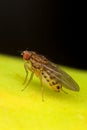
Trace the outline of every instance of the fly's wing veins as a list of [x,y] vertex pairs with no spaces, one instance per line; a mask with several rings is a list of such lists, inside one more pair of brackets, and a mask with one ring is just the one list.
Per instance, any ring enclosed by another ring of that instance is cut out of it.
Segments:
[[67,73],[61,69],[59,68],[61,67],[58,67],[53,63],[49,61],[47,65],[44,64],[42,65],[45,70],[49,70],[51,74],[51,76],[55,77],[54,78],[62,83],[63,87],[67,88],[67,89],[75,91],[79,91],[80,90],[79,86],[73,78]]

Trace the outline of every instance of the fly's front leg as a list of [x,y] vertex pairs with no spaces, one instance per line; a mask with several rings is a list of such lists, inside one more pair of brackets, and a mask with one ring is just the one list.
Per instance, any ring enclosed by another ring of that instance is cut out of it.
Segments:
[[[28,71],[30,70],[31,71],[33,70],[29,67],[29,63],[27,61],[26,63],[25,61],[24,66],[26,73],[25,79],[23,84],[25,84],[28,76]],[[27,88],[28,85],[32,79],[34,74],[34,72],[32,72],[30,78],[28,82],[24,88],[23,87],[22,91],[26,90],[24,89]]]
[[26,74],[23,84],[25,84],[28,76],[28,71],[32,71],[33,70],[29,67],[29,63],[27,62],[24,63],[24,69],[25,67]]
[[33,78],[34,72],[32,72],[29,80],[28,81],[26,85],[22,90],[23,92],[25,90]]
[[26,74],[23,84],[25,84],[28,76],[29,66],[28,68],[28,63],[26,61],[24,64],[24,69],[25,67]]

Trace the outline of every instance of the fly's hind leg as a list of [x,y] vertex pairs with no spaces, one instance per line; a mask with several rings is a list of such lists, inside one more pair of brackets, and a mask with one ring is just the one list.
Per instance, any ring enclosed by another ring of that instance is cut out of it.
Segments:
[[61,89],[65,94],[68,94],[65,90]]
[[58,84],[60,85],[57,85],[58,92],[62,91],[67,94],[69,94],[67,92],[62,89],[62,83]]

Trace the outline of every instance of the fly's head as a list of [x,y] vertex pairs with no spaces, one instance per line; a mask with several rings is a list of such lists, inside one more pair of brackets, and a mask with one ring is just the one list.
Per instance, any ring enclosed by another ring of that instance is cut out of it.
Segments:
[[32,52],[26,50],[22,52],[21,55],[22,55],[24,60],[26,61],[30,60],[32,53]]

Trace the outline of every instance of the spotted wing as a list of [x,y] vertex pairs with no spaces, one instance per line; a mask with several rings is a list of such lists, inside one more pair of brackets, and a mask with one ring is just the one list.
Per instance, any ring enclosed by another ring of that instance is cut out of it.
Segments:
[[54,63],[50,62],[49,61],[47,65],[44,64],[42,65],[45,70],[46,71],[51,74],[49,75],[53,77],[57,80],[57,81],[61,83],[63,86],[64,87],[71,90],[75,91],[79,91],[79,89],[80,89],[78,85],[75,81],[71,76],[61,69],[59,68],[61,67],[57,67]]

